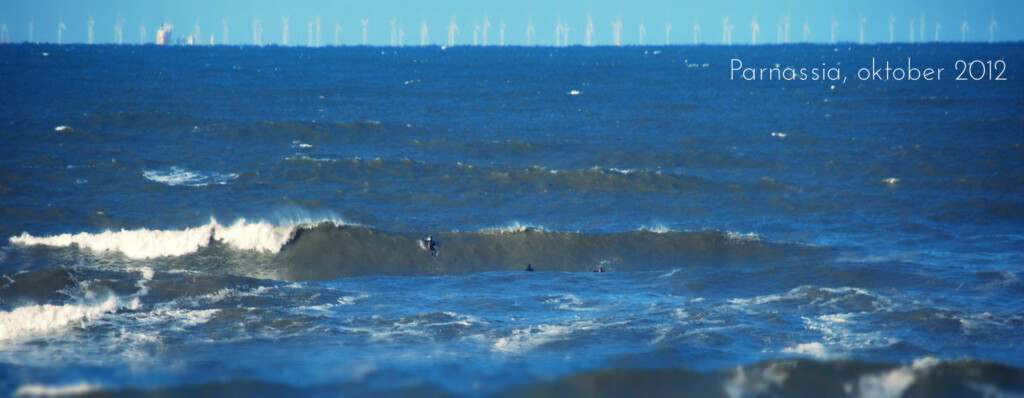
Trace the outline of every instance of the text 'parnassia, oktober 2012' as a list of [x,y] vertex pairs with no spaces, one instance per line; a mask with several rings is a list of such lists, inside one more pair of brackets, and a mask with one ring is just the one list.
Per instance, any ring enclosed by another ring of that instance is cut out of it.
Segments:
[[[910,57],[899,61],[879,60],[873,57],[865,66],[857,68],[852,75],[855,81],[870,82],[936,81],[950,79],[958,81],[1006,81],[1007,62],[1001,59],[983,60],[978,59],[970,60],[956,59],[947,66],[917,66]],[[850,76],[841,66],[825,63],[812,66],[782,66],[778,64],[767,66],[746,66],[741,59],[733,58],[730,62],[730,80],[751,81],[801,81],[845,84]]]

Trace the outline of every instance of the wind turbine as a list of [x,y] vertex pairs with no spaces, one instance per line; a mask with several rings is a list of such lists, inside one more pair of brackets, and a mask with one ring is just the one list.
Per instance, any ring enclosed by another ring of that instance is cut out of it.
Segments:
[[621,36],[622,26],[621,15],[617,20],[612,22],[613,32],[614,41],[616,46],[621,46]]
[[254,45],[258,46],[262,46],[261,37],[262,31],[263,31],[260,19],[258,18],[254,18],[253,27],[253,41]]
[[222,43],[225,45],[229,44],[228,40],[229,34],[228,22],[228,18],[224,17],[222,21],[223,25],[223,34]]
[[315,17],[316,25],[316,34],[315,39],[316,37],[315,44],[318,49],[320,47],[322,26],[321,21],[321,17],[322,16],[318,15]]
[[289,18],[291,17],[287,16],[282,16],[282,37],[283,45],[286,46],[289,44]]
[[456,23],[456,16],[457,15],[453,14],[450,24],[448,28],[448,40],[449,46],[454,46],[455,35],[459,32],[458,27]]
[[428,28],[426,20],[424,18],[421,24],[420,30],[421,46],[425,46],[427,45],[428,37]]
[[532,16],[530,16],[528,22],[528,26],[526,30],[527,44],[528,46],[533,44],[532,43],[532,37],[535,33],[535,30],[532,23]]
[[336,22],[335,29],[335,37],[334,44],[336,48],[340,45],[339,38],[341,29],[341,25],[337,23]]
[[396,25],[396,20],[397,19],[393,18],[389,20],[390,30],[390,45],[395,47],[397,35]]
[[919,38],[919,42],[924,43],[925,41],[925,25],[926,17],[924,13],[920,13],[920,18],[919,31],[920,29]]
[[200,31],[200,26],[197,22],[194,26],[194,32],[191,44],[196,45],[194,44],[199,44],[200,36],[201,38]]
[[587,25],[585,33],[585,41],[587,46],[593,46],[593,37],[595,32],[591,16],[589,12],[587,14]]
[[639,44],[641,45],[645,45],[645,40],[646,30],[645,25],[642,20],[638,28]]
[[961,29],[961,33],[962,37],[961,40],[962,42],[966,42],[966,36],[969,30],[968,24],[965,16],[963,22],[962,20]]
[[569,28],[567,25],[563,25],[563,46],[567,46],[568,38]]
[[505,45],[504,36],[505,38],[505,31],[507,27],[506,23],[504,21],[502,17],[500,27],[500,45],[503,46]]
[[701,32],[701,28],[700,27],[699,22],[695,21],[693,28],[693,43],[694,45],[698,44],[698,40]]
[[561,40],[562,33],[563,29],[564,28],[562,24],[560,15],[559,14],[557,21],[555,36],[556,36],[555,45],[557,47],[558,47]]
[[755,15],[751,23],[752,42],[753,46],[757,44],[757,36],[760,31],[760,29],[759,24],[758,24],[756,15]]
[[140,24],[139,30],[140,34],[140,44],[145,44],[146,31],[145,24]]
[[88,20],[88,44],[94,44],[94,30],[95,20],[90,16]]
[[783,44],[784,37],[783,28],[783,24],[782,17],[780,17],[779,21],[776,25],[777,35],[777,43],[779,44]]
[[477,46],[479,42],[478,39],[479,33],[481,29],[479,24],[475,23],[474,24],[474,28],[473,35],[474,39],[473,40],[473,46]]
[[934,41],[937,42],[939,41],[939,37],[940,31],[942,27],[941,23],[938,21],[936,21],[935,28],[935,37]]
[[361,19],[362,31],[362,45],[367,45],[367,33],[369,20],[367,19]]
[[403,41],[405,34],[404,29],[400,27],[398,31],[399,45],[400,47],[404,46]]
[[889,25],[889,43],[893,43],[894,41],[894,24],[896,20],[896,19],[890,12]]
[[120,15],[118,21],[114,28],[116,36],[117,42],[119,45],[123,44],[123,30],[125,19],[122,17]]
[[729,17],[727,16],[723,16],[722,19],[722,30],[723,28],[722,34],[723,32],[722,44],[727,45],[729,44],[728,40],[729,24]]
[[808,42],[810,37],[811,32],[809,24],[809,22],[805,18],[805,22],[803,26],[803,40],[804,42]]
[[910,43],[914,43],[915,34],[915,19],[911,18],[909,21],[909,41]]
[[784,43],[788,44],[790,41],[789,37],[791,14],[787,14],[783,16],[784,26]]
[[867,19],[867,18],[862,15],[859,18],[859,44],[864,44],[864,24],[866,23]]
[[989,28],[990,34],[990,43],[994,43],[994,33],[998,26],[993,14],[990,20],[990,24]]
[[0,26],[0,43],[9,43],[10,41],[9,33],[8,28],[5,21]]
[[831,43],[835,43],[835,30],[839,25],[838,21],[836,20],[834,15],[833,14],[832,21],[830,35],[830,41]]
[[63,23],[62,19],[59,23],[58,28],[58,44],[62,44],[62,34],[65,29],[66,31],[66,25]]
[[666,27],[665,46],[670,45],[670,33],[672,29],[672,26],[670,22],[666,22]]
[[483,32],[482,30],[483,38],[483,45],[486,46],[488,45],[488,35],[487,33],[488,29],[492,27],[492,26],[487,17],[486,12],[485,15],[483,25]]

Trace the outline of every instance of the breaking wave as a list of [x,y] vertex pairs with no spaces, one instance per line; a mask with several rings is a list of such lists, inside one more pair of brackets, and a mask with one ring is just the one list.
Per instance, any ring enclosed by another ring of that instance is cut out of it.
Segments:
[[242,219],[231,225],[221,225],[214,218],[206,225],[179,230],[150,230],[145,228],[136,230],[107,231],[95,234],[84,232],[76,234],[64,234],[42,237],[36,237],[27,233],[8,239],[12,243],[27,245],[41,245],[59,247],[75,246],[98,252],[117,252],[133,259],[148,259],[169,256],[180,256],[196,252],[216,241],[241,250],[249,250],[276,253],[292,238],[295,232],[302,224],[279,226],[264,221],[252,223]]
[[11,311],[0,312],[0,347],[10,340],[46,333],[72,325],[96,319],[106,314],[114,312],[120,308],[136,308],[140,305],[136,298],[125,304],[117,296],[111,295],[104,299],[86,303],[56,305],[48,304],[19,307]]
[[103,255],[122,255],[130,259],[161,263],[183,263],[193,254],[221,256],[221,263],[236,263],[230,270],[246,275],[291,280],[321,280],[360,275],[434,275],[522,269],[528,264],[541,271],[587,271],[598,266],[614,271],[631,271],[673,268],[688,265],[722,265],[779,260],[811,249],[803,246],[773,243],[748,235],[714,231],[677,232],[662,228],[603,234],[550,231],[539,227],[516,224],[507,227],[469,232],[443,232],[434,234],[438,250],[436,258],[422,248],[422,236],[391,232],[360,225],[350,225],[338,220],[297,222],[280,225],[264,222],[249,222],[243,219],[229,225],[221,225],[215,219],[206,225],[180,230],[125,230],[37,237],[26,233],[9,239],[11,243],[27,246],[34,245],[84,250]]

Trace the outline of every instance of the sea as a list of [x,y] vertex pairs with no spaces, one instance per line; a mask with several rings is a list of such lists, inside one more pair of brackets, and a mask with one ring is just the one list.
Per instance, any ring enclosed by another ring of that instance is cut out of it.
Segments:
[[[369,47],[0,45],[0,396],[396,396],[1023,397],[1024,384],[1024,43],[824,44],[744,46],[516,47]],[[435,242],[436,256],[424,247],[427,236]]]

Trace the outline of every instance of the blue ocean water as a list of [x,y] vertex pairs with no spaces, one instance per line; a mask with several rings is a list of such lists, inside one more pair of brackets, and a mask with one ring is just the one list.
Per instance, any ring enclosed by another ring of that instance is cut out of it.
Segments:
[[[515,48],[331,48],[0,45],[0,237],[0,394],[251,395],[495,395],[614,394],[730,396],[1018,396],[1024,393],[1024,130],[1021,44],[840,45]],[[734,58],[751,68],[836,69],[846,81],[730,78]],[[873,63],[945,70],[940,80],[861,80],[856,73]],[[957,60],[996,66],[995,73],[958,79]],[[437,241],[437,257],[421,247],[428,234]]]

